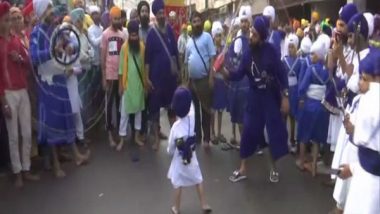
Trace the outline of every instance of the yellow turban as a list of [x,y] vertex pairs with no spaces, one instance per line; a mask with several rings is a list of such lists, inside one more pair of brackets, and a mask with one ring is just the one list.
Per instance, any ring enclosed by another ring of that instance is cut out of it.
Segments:
[[204,24],[204,29],[205,31],[210,32],[211,30],[212,25],[210,21],[208,20],[206,20]]
[[187,33],[192,32],[192,26],[190,25],[187,26],[187,32],[189,32]]
[[315,21],[319,21],[320,20],[320,16],[318,12],[314,11],[313,11],[311,15],[312,19]]
[[305,19],[303,19],[302,18],[301,23],[302,28],[304,28],[308,27],[309,23],[309,21]]
[[120,18],[121,16],[121,9],[119,7],[115,6],[111,8],[110,13],[109,13],[111,18]]
[[296,32],[296,34],[299,38],[303,38],[304,37],[304,33],[302,29],[300,28],[298,28]]

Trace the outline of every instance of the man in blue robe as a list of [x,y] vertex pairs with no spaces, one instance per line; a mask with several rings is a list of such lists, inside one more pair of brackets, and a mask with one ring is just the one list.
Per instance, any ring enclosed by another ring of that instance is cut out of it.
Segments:
[[178,73],[179,69],[177,45],[173,30],[167,23],[164,12],[164,4],[163,0],[155,0],[152,5],[152,11],[156,18],[157,22],[148,33],[146,41],[145,58],[146,70],[148,77],[148,84],[151,90],[148,96],[148,110],[149,118],[152,123],[154,138],[153,150],[157,150],[159,145],[159,130],[160,108],[168,108],[168,119],[171,126],[174,122],[176,117],[172,110],[169,108],[175,90],[177,86]]
[[258,146],[263,140],[264,127],[266,127],[268,133],[271,161],[270,182],[279,182],[279,175],[274,162],[288,153],[286,124],[283,119],[283,114],[287,114],[289,110],[288,89],[288,82],[287,75],[282,66],[277,66],[281,64],[281,60],[275,49],[270,43],[266,41],[268,36],[268,29],[266,17],[260,16],[255,19],[251,30],[252,32],[250,39],[250,49],[244,51],[241,64],[237,70],[230,72],[223,70],[223,74],[231,80],[239,80],[248,75],[250,85],[250,89],[248,93],[247,107],[244,118],[243,133],[241,143],[240,152],[241,162],[240,169],[236,170],[230,178],[231,182],[236,182],[246,178],[246,164],[248,157],[255,153]]

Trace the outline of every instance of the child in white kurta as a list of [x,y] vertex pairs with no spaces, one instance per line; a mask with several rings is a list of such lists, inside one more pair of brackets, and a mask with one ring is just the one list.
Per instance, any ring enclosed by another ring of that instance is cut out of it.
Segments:
[[357,119],[354,125],[346,119],[344,125],[347,131],[351,135],[350,139],[358,148],[358,160],[342,166],[340,176],[344,179],[351,178],[350,186],[344,210],[344,214],[379,214],[380,212],[380,116],[379,112],[380,106],[380,51],[374,51],[362,60],[360,65],[361,77],[359,85],[360,90],[365,93],[361,96],[357,112]]
[[[172,213],[179,213],[180,205],[180,198],[182,190],[182,187],[196,186],[201,203],[202,208],[206,213],[211,212],[211,208],[205,202],[202,184],[203,178],[196,155],[195,148],[195,142],[193,145],[191,151],[192,155],[190,161],[185,163],[182,155],[177,146],[176,140],[177,141],[182,138],[185,142],[190,137],[195,137],[195,133],[194,129],[195,123],[195,116],[194,107],[191,101],[191,94],[189,90],[180,86],[176,91],[173,97],[173,102],[172,106],[177,115],[178,119],[172,126],[169,137],[167,151],[173,158],[168,172],[168,176],[175,190],[175,205],[171,208]],[[177,102],[182,102],[178,106]]]

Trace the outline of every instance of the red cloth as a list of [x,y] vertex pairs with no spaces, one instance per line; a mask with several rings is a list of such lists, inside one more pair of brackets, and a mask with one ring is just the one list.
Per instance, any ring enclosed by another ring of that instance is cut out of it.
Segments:
[[[27,74],[30,69],[30,64],[28,55],[27,51],[22,44],[20,39],[16,36],[11,36],[8,41],[4,38],[0,36],[0,47],[6,47],[0,49],[0,96],[4,95],[4,90],[17,90],[27,88]],[[23,62],[16,62],[12,60],[10,53],[14,51],[21,56]]]
[[7,2],[1,2],[0,5],[0,18],[4,15],[9,12],[10,8],[10,4]]

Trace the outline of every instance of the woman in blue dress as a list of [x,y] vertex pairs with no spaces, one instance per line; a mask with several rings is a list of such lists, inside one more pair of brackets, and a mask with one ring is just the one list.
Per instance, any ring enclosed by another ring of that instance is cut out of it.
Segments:
[[[329,118],[329,114],[321,103],[322,100],[326,92],[326,85],[329,79],[329,74],[324,65],[324,60],[326,56],[328,48],[323,43],[321,40],[317,40],[312,46],[310,59],[312,64],[308,67],[299,86],[299,107],[302,111],[299,116],[298,127],[298,139],[300,143],[300,153],[299,158],[296,163],[298,167],[302,170],[306,167],[310,170],[314,177],[316,174],[316,164],[319,151],[319,144],[326,143],[328,131]],[[306,144],[312,142],[312,164],[305,164]]]

